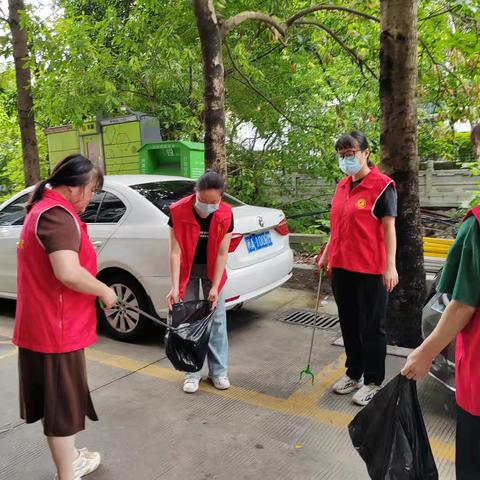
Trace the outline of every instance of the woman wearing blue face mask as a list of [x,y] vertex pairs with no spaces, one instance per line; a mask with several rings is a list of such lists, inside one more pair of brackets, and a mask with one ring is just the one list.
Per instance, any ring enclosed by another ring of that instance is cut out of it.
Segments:
[[368,142],[362,133],[356,131],[342,136],[335,144],[340,169],[347,175],[338,184],[332,202],[330,217],[331,234],[327,246],[318,261],[318,268],[332,268],[332,288],[338,308],[346,355],[346,374],[333,385],[334,393],[345,394],[358,390],[353,397],[353,402],[364,407],[380,389],[385,375],[385,362],[386,350],[385,323],[388,295],[399,282],[395,264],[396,245],[395,220],[397,213],[397,196],[394,182],[368,162],[369,151]]
[[[227,369],[228,357],[228,345],[226,321],[225,299],[222,290],[227,278],[226,265],[233,228],[233,219],[232,208],[221,200],[225,185],[223,177],[214,171],[208,171],[197,180],[195,193],[178,201],[170,207],[170,264],[172,287],[167,297],[167,304],[171,310],[173,304],[182,300],[186,301],[207,298],[216,310],[213,320],[207,357],[209,369],[209,376],[214,386],[221,390],[230,388]],[[186,373],[183,389],[187,394],[198,391],[202,371],[194,373]]]

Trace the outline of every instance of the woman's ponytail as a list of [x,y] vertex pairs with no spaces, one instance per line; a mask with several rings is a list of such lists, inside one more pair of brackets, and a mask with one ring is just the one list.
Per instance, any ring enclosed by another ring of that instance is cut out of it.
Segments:
[[43,197],[46,186],[49,182],[49,179],[37,183],[33,191],[25,208],[27,212],[28,213],[36,202],[40,201]]

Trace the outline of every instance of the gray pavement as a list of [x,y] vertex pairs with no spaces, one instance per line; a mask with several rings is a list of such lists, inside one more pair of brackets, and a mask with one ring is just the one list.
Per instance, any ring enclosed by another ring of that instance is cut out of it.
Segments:
[[[317,380],[314,386],[298,380],[299,371],[305,366],[311,330],[304,327],[282,323],[273,319],[281,310],[314,308],[314,298],[311,293],[287,289],[278,289],[270,295],[248,304],[241,311],[229,312],[230,366],[231,390],[220,392],[204,381],[198,394],[188,396],[181,391],[181,374],[172,368],[165,356],[162,335],[156,330],[148,339],[136,344],[121,343],[100,335],[98,343],[87,351],[90,389],[101,422],[88,422],[86,431],[79,434],[78,445],[101,451],[104,460],[98,471],[90,475],[91,480],[230,479],[319,479],[359,480],[368,479],[364,464],[351,445],[346,427],[358,410],[351,402],[351,398],[332,394],[329,388],[334,379],[343,373],[343,348],[331,344],[340,336],[337,330],[318,330],[312,363]],[[0,480],[51,480],[54,471],[39,424],[26,425],[18,419],[16,353],[9,340],[13,326],[14,302],[0,301]],[[430,378],[418,384],[419,395],[441,479],[454,479],[454,396]],[[387,374],[392,378],[403,365],[404,359],[388,355]],[[322,310],[335,313],[335,305],[330,301]]]

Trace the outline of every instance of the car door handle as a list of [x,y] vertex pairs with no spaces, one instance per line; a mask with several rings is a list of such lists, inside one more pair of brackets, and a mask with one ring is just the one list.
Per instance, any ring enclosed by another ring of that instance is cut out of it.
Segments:
[[102,246],[103,245],[103,241],[97,240],[99,241],[95,241],[91,242],[94,248],[96,249]]

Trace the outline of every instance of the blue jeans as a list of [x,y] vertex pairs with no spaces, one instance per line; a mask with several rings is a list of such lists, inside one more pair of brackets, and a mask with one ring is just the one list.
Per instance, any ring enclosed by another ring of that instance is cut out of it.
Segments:
[[[207,359],[209,371],[209,376],[214,377],[228,376],[228,342],[226,316],[225,299],[223,289],[219,295],[217,306],[215,313],[212,320],[212,326],[207,355]],[[184,301],[203,299],[207,297],[211,287],[211,283],[206,274],[206,266],[194,265],[190,279],[186,289]],[[188,372],[185,373],[185,379],[199,379],[203,376],[201,371],[192,373]]]

